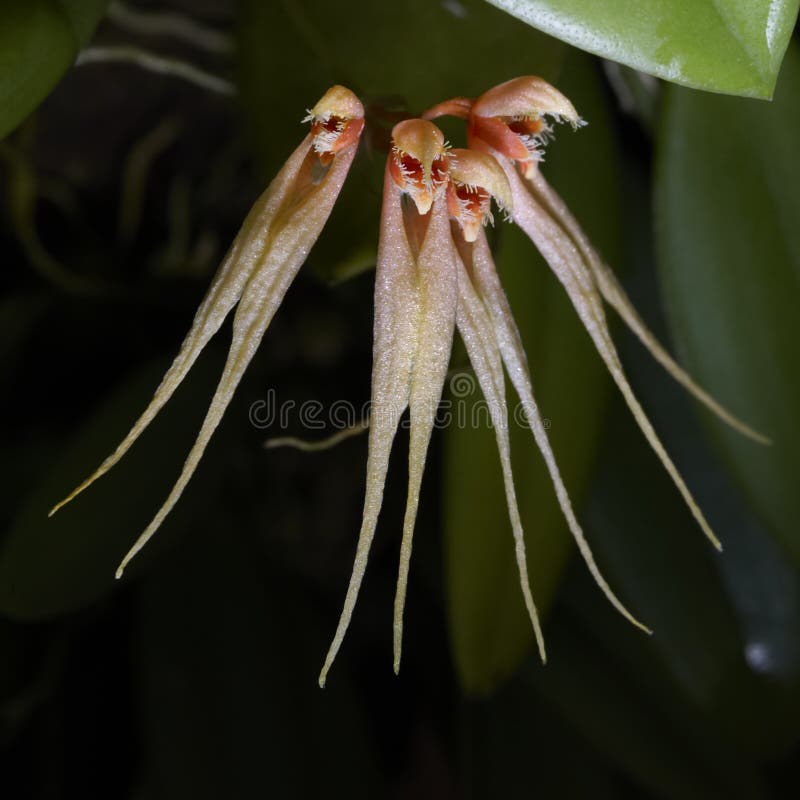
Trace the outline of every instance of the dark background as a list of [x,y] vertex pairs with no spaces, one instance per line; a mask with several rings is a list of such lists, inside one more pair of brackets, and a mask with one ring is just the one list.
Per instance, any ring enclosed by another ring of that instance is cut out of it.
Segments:
[[[514,455],[536,597],[544,611],[550,663],[538,664],[520,601],[491,431],[440,431],[431,446],[412,564],[402,672],[391,671],[391,612],[405,492],[406,433],[398,437],[378,534],[354,620],[324,692],[315,683],[347,586],[363,495],[366,436],[317,454],[261,447],[270,434],[309,435],[293,413],[286,431],[253,427],[248,409],[274,389],[278,401],[365,402],[369,395],[374,257],[386,122],[451,95],[475,93],[513,75],[539,72],[564,88],[592,124],[576,135],[562,131],[545,168],[625,282],[644,317],[669,343],[655,254],[670,259],[670,201],[661,185],[671,173],[664,141],[702,141],[704,108],[751,122],[760,104],[643,84],[473,1],[475,28],[456,29],[440,7],[396,23],[418,33],[399,62],[389,15],[345,6],[305,18],[300,4],[174,0],[169,6],[230,35],[234,50],[219,52],[103,21],[93,43],[134,45],[190,62],[236,85],[234,98],[128,64],[89,64],[71,69],[43,105],[0,145],[0,369],[3,375],[2,498],[0,505],[0,796],[14,798],[416,797],[790,798],[800,790],[800,577],[789,545],[797,526],[782,527],[751,492],[715,427],[621,327],[615,333],[634,387],[727,549],[720,557],[708,546],[606,378],[554,279],[528,243],[500,223],[492,236],[557,453],[599,563],[628,606],[656,630],[648,639],[614,614],[573,552],[528,432],[514,431]],[[165,410],[114,472],[49,521],[46,511],[109,454],[143,407],[176,351],[216,266],[251,204],[303,134],[299,120],[333,80],[347,82],[367,103],[372,121],[341,204],[274,321],[192,483],[169,519],[119,583],[112,578],[116,564],[166,496],[198,429],[224,359],[228,332],[224,327]],[[790,403],[797,376],[776,359],[769,372]],[[725,163],[729,179],[747,196],[751,177],[734,153]],[[797,94],[780,107],[778,115],[797,119]],[[702,199],[711,190],[699,179],[686,193]],[[457,348],[452,367],[465,371],[466,357]],[[800,264],[789,236],[787,263]],[[712,242],[729,234],[706,228]]]

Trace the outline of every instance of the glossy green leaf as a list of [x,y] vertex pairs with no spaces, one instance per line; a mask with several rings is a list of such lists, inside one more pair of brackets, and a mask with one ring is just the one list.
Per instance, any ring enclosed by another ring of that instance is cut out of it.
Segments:
[[[523,673],[526,683],[538,693],[546,707],[572,726],[576,732],[643,791],[632,796],[704,800],[711,797],[734,797],[750,800],[760,800],[766,795],[756,766],[718,736],[698,708],[679,692],[643,649],[647,649],[647,640],[637,637],[633,648],[620,647],[620,637],[609,639],[607,629],[590,619],[590,627],[558,614],[559,625],[552,635],[552,662],[547,669],[526,669]],[[586,605],[597,607],[594,597],[594,587],[587,585]],[[639,658],[630,658],[630,650],[635,651]]]
[[798,13],[798,0],[603,0],[488,0],[493,4],[536,27],[577,47],[677,83],[712,91],[764,98],[770,97]]
[[[184,387],[118,467],[84,495],[49,519],[47,515],[54,502],[65,495],[112,450],[146,403],[169,363],[165,359],[141,368],[100,403],[53,464],[41,464],[41,480],[22,501],[12,526],[0,542],[0,612],[12,618],[33,619],[64,613],[89,604],[112,588],[117,564],[166,495],[202,419],[205,402],[213,389],[219,365],[202,358]],[[207,459],[184,499],[160,535],[160,541],[181,529],[203,506],[202,479],[219,459]]]
[[660,265],[672,330],[684,362],[701,382],[742,417],[774,439],[768,448],[745,440],[714,420],[707,421],[722,452],[764,521],[800,565],[800,494],[796,488],[800,465],[800,427],[796,419],[800,401],[800,292],[798,281],[800,271],[800,161],[797,157],[797,132],[800,128],[800,49],[790,49],[772,106],[721,97],[708,97],[675,88],[668,93],[660,140],[656,192]]
[[[454,659],[462,685],[470,692],[488,692],[513,672],[529,652],[533,634],[521,597],[506,504],[493,432],[484,426],[456,423],[446,431],[444,507],[448,603]],[[550,421],[549,436],[564,479],[578,510],[582,489],[593,458],[607,387],[605,371],[563,290],[529,240],[510,225],[500,227],[496,260],[527,350],[535,390],[543,416]],[[564,130],[548,150],[545,172],[612,263],[619,264],[619,199],[616,172],[617,158],[601,86],[590,59],[575,54],[559,84],[591,124],[576,135]],[[547,611],[572,546],[550,479],[529,430],[511,422],[512,464],[526,538],[533,593],[540,611]],[[465,404],[467,413],[480,396],[478,391],[464,398],[452,397],[456,408]],[[517,397],[509,390],[509,408],[513,412]]]

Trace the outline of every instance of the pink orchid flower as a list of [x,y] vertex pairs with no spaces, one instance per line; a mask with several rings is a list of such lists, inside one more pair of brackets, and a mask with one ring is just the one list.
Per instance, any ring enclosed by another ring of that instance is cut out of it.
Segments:
[[386,169],[376,281],[372,399],[366,496],[355,561],[340,620],[318,681],[322,687],[341,645],[356,604],[380,510],[392,443],[401,417],[407,407],[410,411],[409,483],[394,611],[394,670],[400,670],[404,606],[421,481],[431,434],[449,363],[454,330],[458,329],[486,400],[497,439],[522,591],[543,662],[546,658],[544,640],[529,583],[523,530],[513,481],[503,363],[522,401],[536,442],[542,452],[565,517],[592,574],[614,606],[635,625],[648,630],[627,611],[601,576],[572,508],[535,401],[523,347],[508,302],[499,281],[483,229],[493,197],[502,210],[511,213],[514,199],[506,174],[491,154],[466,150],[447,150],[441,131],[428,121],[410,120],[396,125]]
[[546,181],[539,168],[544,147],[553,136],[550,121],[567,122],[576,128],[584,124],[570,101],[548,83],[538,77],[520,77],[492,88],[476,99],[455,98],[432,107],[423,115],[427,120],[450,114],[468,121],[467,135],[470,148],[491,154],[502,167],[508,179],[513,200],[512,220],[530,237],[564,287],[592,341],[621,392],[637,423],[669,474],[708,539],[721,551],[721,545],[657,435],[628,382],[611,336],[603,305],[605,298],[664,368],[694,396],[727,423],[750,438],[765,444],[770,441],[736,418],[696,383],[674,360],[645,325],[610,268],[604,262],[562,200]]
[[280,303],[326,223],[352,163],[364,124],[364,108],[356,96],[344,87],[334,86],[319,100],[304,121],[312,123],[310,131],[251,210],[217,272],[179,352],[149,404],[126,437],[96,471],[51,510],[51,516],[114,466],[126,453],[183,381],[199,354],[220,327],[231,310],[238,304],[234,318],[232,342],[223,372],[206,417],[175,486],[162,507],[121,562],[117,572],[118,579],[129,562],[149,540],[173,508],[195,470],[238,385]]
[[399,667],[403,604],[421,483],[427,451],[448,368],[455,324],[457,290],[456,257],[450,233],[447,193],[449,159],[442,132],[430,122],[412,119],[397,124],[392,131],[392,147],[386,164],[375,285],[374,352],[366,489],[362,522],[353,569],[341,617],[318,681],[321,687],[341,645],[356,603],[381,507],[391,448],[402,414],[408,407],[410,414],[409,482],[395,610],[395,669]]
[[[496,270],[483,227],[491,220],[492,201],[531,238],[567,292],[581,320],[638,423],[710,541],[722,548],[665,450],[627,381],[609,329],[602,300],[612,305],[658,361],[701,402],[740,432],[763,443],[769,441],[733,416],[693,381],[649,331],[613,274],[539,169],[544,147],[552,136],[551,121],[584,124],[569,100],[540,78],[522,77],[491,89],[475,100],[456,98],[433,107],[421,118],[395,124],[385,171],[376,277],[372,388],[365,500],[354,563],[339,622],[318,680],[323,687],[353,615],[380,512],[392,445],[403,413],[408,409],[410,418],[408,487],[394,609],[394,670],[400,670],[403,617],[415,525],[426,458],[448,369],[455,329],[459,332],[488,405],[499,453],[521,587],[543,662],[546,658],[544,640],[529,583],[523,531],[512,474],[504,368],[519,396],[567,524],[594,579],[614,607],[633,624],[648,631],[621,603],[600,573],[579,524],[555,460],[536,401],[522,342]],[[233,338],[222,376],[197,439],[168,498],[120,564],[117,577],[160,526],[183,492],[283,297],[324,227],[353,161],[364,126],[364,107],[351,91],[335,85],[308,114],[311,130],[250,212],[213,281],[179,353],[145,411],[113,454],[86,480],[51,511],[51,515],[115,465],[163,407],[234,306]],[[469,150],[448,149],[441,131],[430,120],[446,114],[466,119]]]

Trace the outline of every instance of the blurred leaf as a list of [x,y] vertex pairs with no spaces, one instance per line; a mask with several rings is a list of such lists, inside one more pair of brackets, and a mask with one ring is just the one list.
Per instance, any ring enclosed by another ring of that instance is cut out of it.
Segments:
[[5,374],[9,374],[19,357],[28,338],[52,305],[51,299],[44,295],[29,293],[14,293],[0,300],[0,364]]
[[794,45],[789,51],[774,103],[769,106],[675,89],[668,91],[659,147],[659,164],[656,194],[660,266],[672,330],[686,365],[702,383],[740,416],[773,438],[772,447],[751,443],[714,419],[706,420],[719,447],[760,514],[793,558],[800,565],[800,494],[797,490],[797,476],[800,471],[800,427],[796,421],[800,400],[800,328],[798,278],[800,271],[800,162],[797,157],[797,132],[800,127],[800,51]]
[[615,94],[620,108],[626,113],[635,117],[651,138],[657,122],[658,110],[662,84],[650,75],[633,69],[616,62],[604,60],[603,65],[606,78]]
[[[686,707],[676,720],[697,749],[708,750],[707,742],[716,742],[721,750],[717,757],[707,751],[702,758],[709,765],[722,758],[720,773],[735,773],[732,763],[778,756],[796,743],[800,732],[800,653],[795,632],[800,629],[800,575],[760,523],[705,441],[692,408],[698,405],[661,368],[630,334],[619,338],[626,366],[639,398],[706,516],[725,545],[721,556],[710,547],[659,462],[649,449],[618,396],[608,419],[603,456],[597,466],[588,513],[588,533],[601,566],[613,586],[621,591],[629,608],[654,629],[653,637],[641,637],[601,603],[595,589],[582,605],[587,626],[609,642],[609,648],[628,663],[631,673],[651,677],[664,673],[655,692],[675,711]],[[629,239],[634,268],[628,277],[634,303],[663,340],[653,264],[652,213],[644,164],[639,171],[629,164],[625,193],[629,226],[639,233]]]
[[[612,764],[649,793],[635,796],[705,800],[731,797],[752,800],[766,796],[756,766],[720,739],[699,710],[686,700],[652,659],[647,638],[627,631],[627,647],[623,636],[608,637],[610,626],[597,625],[595,586],[584,576],[588,596],[581,600],[583,609],[595,608],[587,614],[588,625],[583,627],[559,613],[552,637],[552,663],[545,669],[525,669],[523,679],[549,709],[572,727],[603,756],[606,764]],[[623,626],[608,613],[615,630]]]
[[674,82],[706,90],[763,98],[770,97],[798,13],[798,0],[640,0],[636,4],[626,0],[607,0],[599,4],[596,0],[488,0],[493,4],[547,33],[582,49]]
[[108,0],[5,0],[0,23],[0,139],[2,139],[30,114],[48,94],[63,74],[72,66],[80,48],[86,44],[104,12]]
[[223,797],[336,797],[369,798],[385,796],[373,766],[375,758],[364,728],[363,714],[342,672],[325,692],[317,687],[317,669],[327,643],[315,630],[307,599],[279,570],[271,571],[267,557],[249,534],[241,512],[233,518],[212,518],[194,532],[191,545],[152,574],[143,588],[140,618],[140,644],[142,683],[142,720],[145,732],[147,773],[142,797],[151,800],[182,797],[213,800]]
[[[192,391],[180,390],[133,449],[115,469],[51,519],[47,517],[48,510],[98,465],[104,456],[112,451],[146,403],[170,362],[161,359],[136,371],[89,415],[87,423],[62,450],[54,465],[43,465],[41,480],[23,500],[12,526],[0,543],[0,612],[14,618],[33,619],[64,613],[87,605],[112,588],[116,566],[165,497],[201,421],[204,407],[219,374],[216,359],[202,358],[187,381]],[[210,475],[208,463],[214,464],[213,454],[198,471],[198,475],[152,545],[183,526],[202,509],[206,492],[201,491],[204,476]]]
[[91,38],[99,22],[103,17],[110,0],[53,0],[53,2],[67,18],[71,26],[78,48],[85,46]]
[[305,112],[334,83],[342,83],[358,93],[367,106],[368,124],[363,147],[324,233],[309,260],[309,266],[334,281],[374,263],[382,179],[389,132],[398,112],[419,113],[429,106],[454,95],[474,95],[515,75],[533,73],[554,77],[565,48],[560,43],[537,32],[479,0],[462,0],[456,3],[404,0],[400,8],[390,3],[364,3],[357,0],[282,0],[272,3],[244,0],[239,5],[239,82],[256,152],[260,155],[265,174],[271,178],[305,132],[299,123]]
[[[793,638],[800,623],[800,577],[773,555],[767,535],[753,526],[733,487],[719,480],[719,466],[703,451],[696,432],[677,421],[671,432],[665,422],[683,406],[667,391],[662,414],[654,414],[654,422],[666,440],[702,508],[725,543],[726,552],[718,556],[704,540],[692,518],[653,455],[649,453],[620,402],[609,424],[589,513],[591,542],[605,575],[636,615],[655,630],[652,638],[644,638],[613,617],[613,611],[592,608],[587,621],[594,631],[614,630],[614,651],[626,659],[638,649],[650,651],[668,674],[672,686],[668,692],[678,694],[704,717],[716,741],[763,757],[776,755],[795,743],[800,735],[800,654]],[[637,662],[633,672],[644,673],[650,669]]]
[[[538,696],[528,679],[521,674],[506,683],[500,690],[489,698],[472,698],[462,702],[456,730],[460,739],[461,788],[456,797],[472,800],[492,800],[496,798],[583,798],[590,797],[594,800],[619,800],[628,785],[627,776],[622,775],[617,765],[606,760],[585,736]],[[571,768],[580,763],[580,769]]]
[[[445,545],[451,638],[459,679],[469,692],[488,692],[510,675],[529,651],[533,635],[520,592],[511,533],[493,431],[484,426],[454,424],[445,433]],[[527,237],[506,224],[499,232],[498,265],[528,353],[534,386],[542,413],[551,423],[549,434],[564,480],[578,509],[582,489],[592,462],[608,384],[604,369],[563,290]],[[617,157],[601,84],[589,58],[576,54],[570,60],[562,84],[592,125],[575,137],[564,131],[548,151],[547,174],[613,265],[619,262],[619,199],[616,173]],[[530,431],[512,420],[511,433],[515,480],[526,537],[533,592],[540,611],[547,611],[572,545],[552,485]],[[511,413],[516,405],[516,396],[509,391]]]

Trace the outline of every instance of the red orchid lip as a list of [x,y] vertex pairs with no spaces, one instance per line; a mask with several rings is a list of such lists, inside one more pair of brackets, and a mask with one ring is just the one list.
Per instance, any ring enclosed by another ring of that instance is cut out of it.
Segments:
[[417,207],[419,214],[426,215],[430,210],[435,199],[443,192],[446,185],[449,167],[446,144],[442,133],[433,123],[420,119],[410,119],[397,124],[392,131],[392,147],[389,157],[390,173],[395,185],[400,191],[409,195]]

